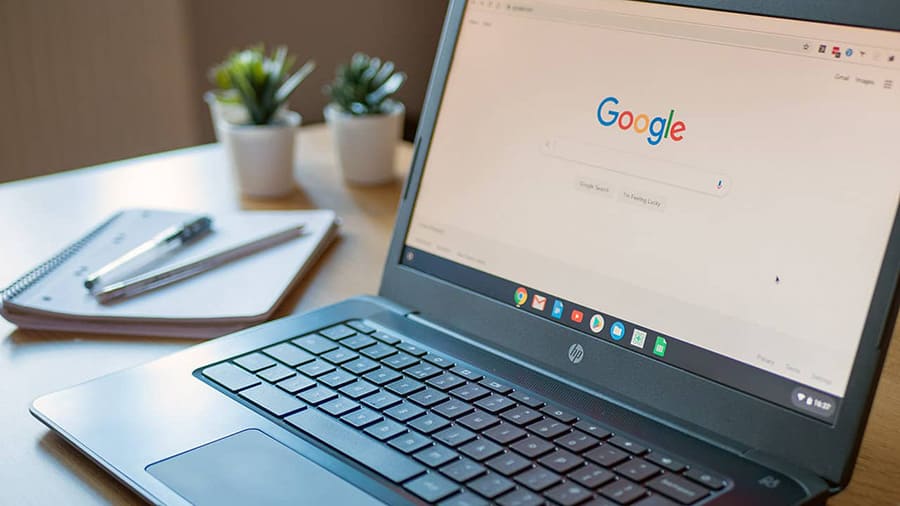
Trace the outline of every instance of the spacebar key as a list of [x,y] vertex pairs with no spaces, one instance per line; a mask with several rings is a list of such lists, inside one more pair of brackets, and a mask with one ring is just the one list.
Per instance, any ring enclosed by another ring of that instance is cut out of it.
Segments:
[[394,482],[400,483],[420,474],[427,469],[403,454],[388,447],[314,409],[310,409],[285,418],[287,422],[304,432],[309,434],[382,475]]

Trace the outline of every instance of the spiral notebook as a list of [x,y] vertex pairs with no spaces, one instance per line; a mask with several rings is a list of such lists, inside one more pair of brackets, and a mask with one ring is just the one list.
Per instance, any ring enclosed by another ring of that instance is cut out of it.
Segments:
[[214,214],[213,231],[205,238],[178,250],[164,260],[161,266],[192,260],[300,224],[305,226],[300,237],[224,265],[191,278],[112,304],[101,304],[83,287],[83,281],[90,273],[169,227],[196,217],[197,213],[165,210],[133,209],[119,212],[47,261],[27,273],[0,293],[0,316],[22,328],[99,333],[204,338],[217,337],[267,320],[293,286],[316,260],[336,235],[337,219],[333,211],[255,211]]

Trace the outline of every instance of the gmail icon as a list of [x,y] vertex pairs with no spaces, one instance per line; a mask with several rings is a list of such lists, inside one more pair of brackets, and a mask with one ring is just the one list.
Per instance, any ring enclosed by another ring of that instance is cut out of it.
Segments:
[[546,296],[542,296],[534,293],[532,304],[531,303],[532,308],[539,311],[544,311],[547,299]]

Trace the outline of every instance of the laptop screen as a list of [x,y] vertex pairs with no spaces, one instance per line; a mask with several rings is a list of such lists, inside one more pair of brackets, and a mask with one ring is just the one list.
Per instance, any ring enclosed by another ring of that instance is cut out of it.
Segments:
[[472,0],[465,12],[403,253],[401,263],[654,360],[661,361],[820,420],[833,423],[844,395],[900,198],[897,129],[900,113],[900,33],[637,2]]

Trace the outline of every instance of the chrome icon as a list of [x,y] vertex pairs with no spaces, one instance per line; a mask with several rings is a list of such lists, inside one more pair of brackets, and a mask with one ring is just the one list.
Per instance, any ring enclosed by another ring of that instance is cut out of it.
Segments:
[[520,286],[515,292],[514,297],[515,306],[520,307],[527,301],[528,297],[528,293],[526,289]]
[[599,333],[603,330],[605,323],[604,319],[601,314],[596,314],[591,317],[589,324],[591,331],[595,333]]

